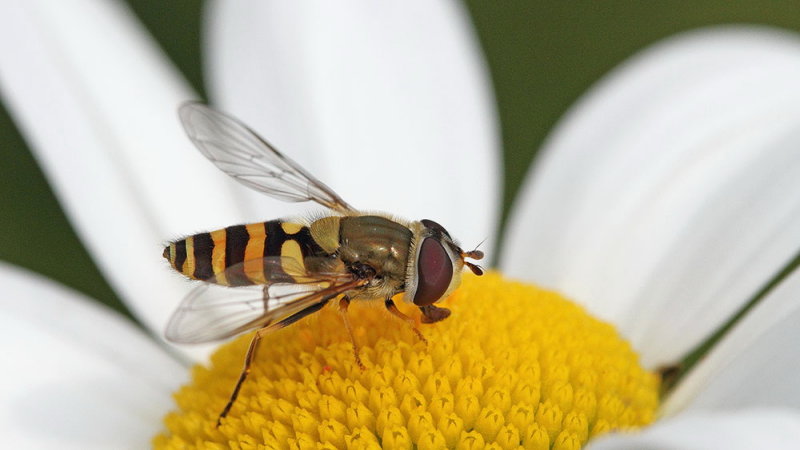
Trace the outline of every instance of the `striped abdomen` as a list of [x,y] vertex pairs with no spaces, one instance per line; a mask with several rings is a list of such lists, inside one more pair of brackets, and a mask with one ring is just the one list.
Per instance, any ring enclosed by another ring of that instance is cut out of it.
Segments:
[[175,269],[190,278],[200,280],[209,280],[219,284],[231,286],[240,286],[256,284],[265,284],[264,268],[262,258],[270,256],[291,256],[300,261],[307,256],[326,256],[327,254],[313,239],[308,227],[303,225],[274,220],[266,222],[233,226],[206,233],[200,233],[169,244],[165,249],[163,255]]

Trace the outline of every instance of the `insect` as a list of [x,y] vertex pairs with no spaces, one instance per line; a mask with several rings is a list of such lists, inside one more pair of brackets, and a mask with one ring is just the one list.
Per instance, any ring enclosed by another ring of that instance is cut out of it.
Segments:
[[312,220],[276,220],[235,226],[191,236],[169,243],[162,253],[173,268],[190,279],[204,281],[188,294],[167,324],[166,339],[183,344],[211,342],[252,330],[257,330],[248,348],[242,371],[228,402],[218,417],[217,427],[231,409],[250,370],[259,342],[270,332],[287,326],[319,310],[332,301],[337,305],[353,345],[353,353],[359,368],[364,369],[347,314],[348,307],[353,300],[381,300],[391,314],[409,324],[420,340],[427,342],[412,318],[401,312],[392,299],[397,294],[420,309],[423,323],[432,323],[448,318],[450,310],[434,305],[460,285],[462,268],[466,266],[477,275],[484,273],[479,266],[464,259],[480,260],[484,254],[479,250],[463,251],[443,226],[431,220],[407,221],[380,214],[365,214],[352,207],[328,187],[236,119],[198,103],[185,103],[179,110],[180,119],[190,139],[203,154],[220,169],[241,183],[277,199],[292,202],[313,201],[329,209],[330,213]]

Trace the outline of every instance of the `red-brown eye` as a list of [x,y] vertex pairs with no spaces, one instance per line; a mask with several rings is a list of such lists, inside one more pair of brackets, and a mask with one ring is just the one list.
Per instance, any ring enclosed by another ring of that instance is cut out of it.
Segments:
[[448,231],[442,226],[438,223],[432,220],[428,219],[424,219],[420,221],[425,227],[436,231],[441,233],[449,237],[450,237],[450,235]]
[[445,249],[437,239],[428,237],[422,243],[417,264],[417,273],[418,281],[416,290],[413,301],[417,306],[423,306],[432,304],[441,298],[447,290],[452,279],[453,273],[453,266],[449,256]]

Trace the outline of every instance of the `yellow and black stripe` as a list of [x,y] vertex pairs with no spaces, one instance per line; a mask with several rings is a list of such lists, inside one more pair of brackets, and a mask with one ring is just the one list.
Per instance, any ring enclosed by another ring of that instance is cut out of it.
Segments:
[[232,226],[211,232],[201,233],[170,243],[165,249],[163,255],[177,271],[192,279],[209,281],[226,286],[241,286],[259,284],[265,284],[267,278],[264,272],[263,258],[273,256],[294,257],[301,265],[304,258],[312,256],[330,256],[316,242],[312,236],[308,227],[301,224],[273,220],[259,223]]

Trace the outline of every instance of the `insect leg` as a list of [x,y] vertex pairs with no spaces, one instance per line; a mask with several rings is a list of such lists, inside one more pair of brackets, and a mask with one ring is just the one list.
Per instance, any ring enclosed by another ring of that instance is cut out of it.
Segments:
[[427,305],[419,307],[423,315],[421,321],[424,323],[434,323],[446,319],[451,313],[450,309],[445,308],[441,308],[434,305]]
[[408,323],[412,328],[414,332],[421,341],[427,345],[428,343],[423,335],[417,327],[414,319],[406,315],[399,310],[396,305],[391,298],[385,299],[385,306],[390,313],[404,321]]
[[322,308],[332,297],[326,297],[319,302],[311,305],[300,311],[280,321],[257,330],[248,348],[243,369],[228,402],[220,414],[216,423],[216,427],[219,427],[222,419],[226,417],[236,400],[242,385],[249,374],[251,369],[251,364],[254,359],[258,343],[264,335],[273,330],[283,328]]
[[359,351],[347,314],[347,310],[350,304],[350,300],[346,295],[339,301],[339,310],[343,319],[346,328],[352,341],[354,355],[356,362],[361,370],[365,370],[366,368],[362,362],[359,355]]

